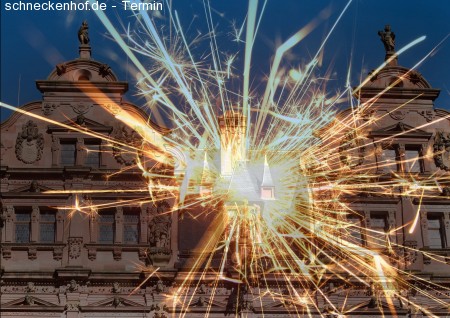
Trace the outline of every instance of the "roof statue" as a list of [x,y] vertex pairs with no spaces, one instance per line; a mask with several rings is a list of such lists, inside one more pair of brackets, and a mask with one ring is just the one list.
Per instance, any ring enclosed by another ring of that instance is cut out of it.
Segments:
[[88,25],[87,21],[83,21],[78,31],[78,38],[81,46],[82,45],[88,45],[90,42],[88,31],[89,28]]
[[378,35],[380,36],[381,40],[385,46],[386,54],[393,53],[395,52],[395,33],[391,31],[391,29],[390,25],[386,25],[384,29],[384,31],[378,31]]

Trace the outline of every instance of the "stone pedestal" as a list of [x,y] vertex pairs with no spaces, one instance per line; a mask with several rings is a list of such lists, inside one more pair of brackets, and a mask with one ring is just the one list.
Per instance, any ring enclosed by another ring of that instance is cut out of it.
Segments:
[[80,58],[83,59],[90,59],[91,57],[91,46],[88,44],[83,44],[79,46],[79,50]]

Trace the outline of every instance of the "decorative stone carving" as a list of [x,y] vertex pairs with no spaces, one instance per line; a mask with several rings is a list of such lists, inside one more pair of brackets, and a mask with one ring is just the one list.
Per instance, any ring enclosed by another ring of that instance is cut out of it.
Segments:
[[425,110],[418,112],[418,113],[425,118],[427,122],[431,122],[433,119],[434,111],[432,110]]
[[162,280],[158,280],[154,289],[154,291],[158,294],[162,293],[163,291],[164,293],[165,288],[164,284]]
[[102,76],[103,78],[109,75],[111,71],[111,70],[110,66],[106,64],[102,64],[99,69],[98,74]]
[[118,261],[121,260],[122,256],[122,248],[120,247],[114,247],[113,250],[113,256],[114,260]]
[[341,143],[339,148],[340,158],[341,162],[351,168],[360,165],[364,162],[364,156],[365,148],[362,143],[360,138],[358,138],[357,134],[354,130],[350,132],[347,132]]
[[32,281],[28,282],[26,287],[25,289],[26,293],[31,293],[35,292],[36,288],[34,282],[30,282]]
[[51,114],[54,110],[60,106],[60,104],[59,103],[51,102],[43,102],[41,107],[43,114],[47,116]]
[[120,293],[122,292],[122,288],[120,287],[120,283],[116,281],[116,282],[113,283],[112,292],[115,293]]
[[27,164],[31,164],[36,162],[41,159],[42,153],[44,146],[44,139],[37,126],[31,119],[27,123],[22,126],[22,132],[18,133],[17,139],[16,140],[15,151],[17,159]]
[[142,139],[139,134],[135,131],[129,128],[123,124],[119,124],[114,130],[113,135],[114,138],[122,143],[130,146],[132,148],[124,149],[124,147],[117,144],[114,145],[112,149],[113,151],[113,155],[117,162],[123,165],[130,166],[136,164],[137,160],[136,159],[137,156],[141,156],[141,153],[133,148],[140,148],[142,143]]
[[53,248],[53,256],[54,260],[60,261],[62,259],[63,255],[63,247],[58,246]]
[[104,104],[103,107],[107,109],[110,113],[114,115],[118,114],[121,110],[121,107],[119,105],[112,103],[107,103],[109,104]]
[[71,103],[70,105],[74,112],[79,115],[82,115],[87,113],[93,105],[92,103],[82,102],[78,102],[74,103]]
[[405,258],[405,262],[407,266],[409,266],[413,264],[417,261],[418,254],[417,249],[417,242],[415,241],[406,241],[404,242],[405,250],[404,254]]
[[83,238],[79,237],[72,237],[68,239],[69,249],[69,257],[72,259],[77,259],[81,254],[81,249],[83,241]]
[[148,250],[147,248],[139,248],[138,254],[139,258],[140,261],[145,262],[148,258],[148,254],[147,256]]
[[30,306],[35,304],[34,301],[33,297],[31,297],[31,296],[27,294],[24,299],[24,304],[26,305],[30,305]]
[[88,259],[92,261],[96,259],[97,253],[97,249],[94,247],[89,247],[88,250]]
[[65,73],[66,73],[67,67],[68,66],[64,63],[61,63],[56,65],[56,71],[58,76],[60,76]]
[[410,72],[409,80],[414,84],[418,84],[421,80],[422,76],[419,72],[413,70],[411,71]]
[[36,193],[40,192],[40,190],[38,182],[35,180],[33,180],[30,184],[29,192],[32,192]]
[[67,286],[66,291],[70,292],[74,292],[78,291],[79,287],[79,286],[76,281],[77,280],[72,279]]
[[28,259],[33,260],[37,259],[37,249],[34,247],[29,247],[28,250]]
[[6,259],[10,259],[11,257],[11,247],[2,246],[2,250],[3,258]]
[[114,296],[113,303],[112,303],[114,307],[117,307],[121,305],[122,303],[122,301],[120,297],[118,296]]
[[67,305],[66,303],[65,309],[68,311],[79,311],[80,307],[81,306],[77,303],[68,303]]
[[161,304],[157,303],[155,303],[151,305],[150,310],[154,312],[153,318],[167,318],[166,313],[167,311],[168,313],[168,308],[165,304],[161,306]]
[[437,167],[441,169],[446,171],[450,171],[450,134],[442,131],[438,131],[435,138],[433,147],[434,153],[434,160]]
[[399,109],[400,110],[394,110],[396,111],[389,112],[390,117],[394,119],[395,120],[403,120],[406,116],[408,113],[408,111]]
[[171,215],[170,211],[171,207],[165,200],[161,200],[163,201],[158,202],[155,210],[155,205],[151,210],[151,215],[149,225],[149,242],[150,244],[149,255],[152,261],[157,263],[167,261],[170,259],[171,249],[170,251],[171,229]]

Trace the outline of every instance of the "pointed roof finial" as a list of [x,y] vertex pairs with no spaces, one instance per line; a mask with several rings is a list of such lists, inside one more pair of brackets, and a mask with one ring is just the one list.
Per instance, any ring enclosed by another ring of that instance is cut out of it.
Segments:
[[80,58],[86,59],[90,59],[91,57],[91,49],[89,36],[88,31],[89,27],[87,21],[85,21],[87,20],[83,21],[78,31],[78,39],[80,44],[79,49]]
[[210,167],[208,160],[207,152],[205,152],[204,157],[203,167],[201,181],[202,184],[210,184],[214,182],[214,175]]
[[264,169],[263,174],[263,178],[261,186],[266,187],[272,187],[274,186],[271,174],[269,165],[267,159],[267,155],[265,155]]

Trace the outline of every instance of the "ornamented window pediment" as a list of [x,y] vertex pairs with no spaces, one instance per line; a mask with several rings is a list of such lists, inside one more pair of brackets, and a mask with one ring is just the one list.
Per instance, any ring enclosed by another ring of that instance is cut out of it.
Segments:
[[22,307],[25,306],[33,306],[52,307],[59,307],[59,306],[50,302],[40,299],[37,297],[27,294],[27,295],[6,303],[2,303],[2,309]]
[[93,303],[88,304],[89,307],[116,307],[120,306],[123,307],[144,307],[143,305],[123,297],[117,296],[112,296],[114,297],[109,297],[100,301]]
[[34,193],[42,193],[42,192],[54,190],[54,189],[48,187],[38,183],[38,182],[34,180],[30,182],[30,184],[13,189],[12,189],[8,192],[22,192],[27,193],[25,192]]
[[63,126],[73,127],[74,129],[78,129],[87,130],[100,133],[109,133],[114,129],[110,126],[105,125],[87,117],[81,114],[76,117],[66,121],[61,124],[63,125],[49,125],[47,130],[51,133],[56,132],[61,132],[74,131],[69,128]]
[[378,130],[371,131],[369,135],[371,137],[384,137],[389,136],[403,138],[408,138],[410,137],[424,139],[431,139],[432,133],[427,132],[404,123],[400,121],[396,124],[385,127]]

